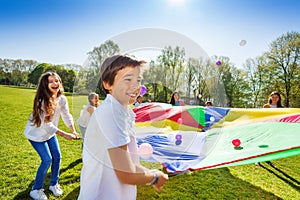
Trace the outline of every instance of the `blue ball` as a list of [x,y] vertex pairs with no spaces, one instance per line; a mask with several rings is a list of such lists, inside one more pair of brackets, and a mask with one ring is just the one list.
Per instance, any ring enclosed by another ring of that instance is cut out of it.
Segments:
[[182,142],[182,140],[177,140],[175,143],[176,145],[180,145]]

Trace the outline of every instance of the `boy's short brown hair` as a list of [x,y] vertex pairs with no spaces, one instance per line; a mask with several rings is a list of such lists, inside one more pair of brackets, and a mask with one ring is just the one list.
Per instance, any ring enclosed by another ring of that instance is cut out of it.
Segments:
[[124,68],[129,66],[131,67],[135,67],[140,66],[147,63],[143,60],[139,61],[134,58],[127,55],[113,55],[115,56],[108,57],[103,63],[100,70],[101,77],[102,87],[106,92],[108,95],[109,93],[109,92],[105,87],[104,89],[103,82],[105,82],[109,84],[109,85],[113,85],[115,77],[118,71],[123,69]]

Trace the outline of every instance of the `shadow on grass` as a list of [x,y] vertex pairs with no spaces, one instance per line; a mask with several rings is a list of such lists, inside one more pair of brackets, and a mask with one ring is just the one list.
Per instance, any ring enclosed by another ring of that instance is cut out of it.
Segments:
[[[295,189],[300,192],[300,182],[286,173],[280,169],[273,165],[268,165],[274,169],[274,171],[261,164],[260,165],[260,166],[283,181]],[[281,174],[276,173],[276,171],[280,173]],[[283,176],[279,175],[282,174]]]
[[262,200],[266,199],[273,200],[280,200],[281,198],[259,187],[253,185],[248,182],[234,176],[230,172],[228,168],[222,168],[218,169],[206,170],[197,171],[172,177],[170,177],[168,182],[164,185],[162,190],[160,193],[156,192],[154,188],[147,186],[138,186],[137,200],[141,200],[148,199],[146,200],[167,199],[194,200],[203,199],[238,199],[249,200],[255,199]]
[[[77,199],[78,195],[79,196],[80,187],[78,187],[76,188],[65,197],[64,196],[63,200],[73,200]],[[74,198],[75,196],[76,198]]]
[[[34,179],[28,186],[25,190],[17,194],[13,199],[14,200],[32,200],[30,196],[29,195],[30,192],[34,183]],[[81,158],[71,163],[66,167],[61,169],[60,171],[60,175],[69,170],[73,168],[77,165],[83,162]],[[50,174],[51,173],[48,173],[45,180],[45,186],[44,184],[45,191],[44,191],[47,196],[51,195],[52,193],[48,190],[49,184],[50,178],[49,180]],[[78,196],[79,192],[79,187],[76,188],[64,198],[62,198],[66,200],[70,199],[74,199],[74,195],[75,196]],[[74,177],[74,179],[76,180],[77,178],[78,177]],[[77,195],[76,194],[77,192]]]

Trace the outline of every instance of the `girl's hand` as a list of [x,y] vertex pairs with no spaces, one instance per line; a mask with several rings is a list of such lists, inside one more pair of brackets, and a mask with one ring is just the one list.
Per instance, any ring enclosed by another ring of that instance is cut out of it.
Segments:
[[76,139],[76,136],[74,134],[70,134],[65,132],[62,136],[66,139],[69,140]]
[[74,134],[70,134],[66,132],[62,131],[58,130],[60,131],[57,131],[57,134],[65,138],[66,139],[70,140],[75,139],[77,139],[78,136]]
[[77,132],[75,131],[72,132],[72,133],[75,137],[75,139],[79,139],[79,136]]

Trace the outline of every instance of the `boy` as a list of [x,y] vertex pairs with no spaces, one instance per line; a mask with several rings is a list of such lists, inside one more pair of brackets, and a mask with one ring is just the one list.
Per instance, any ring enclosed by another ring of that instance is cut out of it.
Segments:
[[129,105],[133,104],[140,91],[140,86],[141,80],[140,69],[141,65],[145,64],[145,61],[138,61],[128,56],[116,55],[106,59],[101,67],[101,74],[102,86],[107,94],[106,98],[102,103],[95,111],[91,118],[86,131],[86,137],[84,142],[83,157],[83,166],[81,174],[81,180],[80,193],[78,199],[83,200],[90,199],[113,200],[125,199],[127,200],[136,199],[137,190],[136,185],[150,184],[160,192],[161,186],[168,180],[168,176],[160,171],[153,172],[142,167],[139,163],[139,158],[137,152],[137,148],[134,129],[135,116]]

